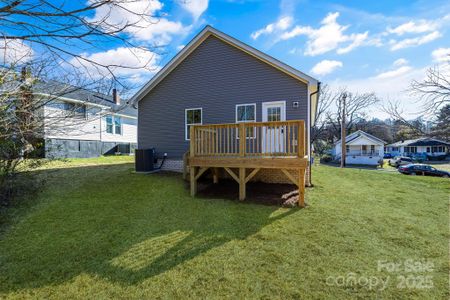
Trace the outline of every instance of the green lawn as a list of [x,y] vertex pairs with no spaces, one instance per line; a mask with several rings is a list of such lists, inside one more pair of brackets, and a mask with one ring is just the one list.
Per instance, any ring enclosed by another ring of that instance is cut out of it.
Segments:
[[[47,177],[46,188],[34,199],[26,199],[29,203],[8,211],[13,215],[0,231],[0,298],[125,298],[236,298],[367,299],[448,299],[449,277],[449,203],[450,181],[439,178],[401,176],[387,172],[319,166],[313,167],[315,188],[307,189],[308,208],[304,209],[291,209],[236,202],[227,200],[191,198],[180,176],[165,174],[141,175],[132,173],[134,165],[123,163],[133,158],[119,158],[121,164],[113,165],[114,159],[102,158],[99,165],[95,165],[98,160],[76,160],[54,163],[34,175]],[[402,267],[392,272],[377,269],[378,261],[402,263],[407,259],[431,262],[432,269],[409,273]],[[370,288],[365,283],[373,279],[389,281],[384,291],[378,286]],[[359,280],[356,284],[340,281],[350,276]],[[401,276],[410,276],[407,286],[402,285]],[[81,163],[85,167],[73,168]]]

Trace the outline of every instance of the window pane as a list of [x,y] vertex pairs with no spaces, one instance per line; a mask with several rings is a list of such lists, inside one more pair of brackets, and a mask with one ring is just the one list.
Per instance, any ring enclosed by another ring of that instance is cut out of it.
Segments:
[[105,121],[106,119],[106,132],[109,133],[113,133],[113,125],[112,116],[106,116]]
[[245,106],[238,106],[237,109],[237,120],[238,122],[245,121]]
[[197,109],[193,110],[187,110],[186,113],[186,124],[200,124],[201,122],[202,117],[201,115],[201,111],[200,109]]
[[246,107],[246,120],[249,121],[255,121],[255,106],[253,105],[249,105],[247,106]]
[[194,116],[193,123],[197,124],[201,123],[201,110],[199,109],[194,111]]
[[122,124],[121,119],[120,117],[116,117],[114,118],[115,130],[115,134],[121,134],[121,126]]

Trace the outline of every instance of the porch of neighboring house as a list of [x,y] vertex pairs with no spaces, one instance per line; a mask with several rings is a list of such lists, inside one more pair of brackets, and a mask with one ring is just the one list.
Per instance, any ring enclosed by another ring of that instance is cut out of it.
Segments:
[[[262,169],[280,169],[290,181],[297,185],[299,190],[298,205],[304,208],[305,190],[305,174],[308,164],[308,160],[305,154],[306,145],[304,121],[295,120],[296,121],[251,122],[224,124],[192,125],[189,130],[190,138],[190,151],[185,163],[188,167],[190,172],[190,187],[191,195],[195,196],[197,192],[197,181],[208,169],[212,170],[214,183],[219,183],[218,168],[223,168],[239,185],[239,200],[244,200],[246,196],[246,184]],[[245,136],[245,139],[240,138]]]
[[346,145],[346,156],[381,156],[381,146],[373,145]]

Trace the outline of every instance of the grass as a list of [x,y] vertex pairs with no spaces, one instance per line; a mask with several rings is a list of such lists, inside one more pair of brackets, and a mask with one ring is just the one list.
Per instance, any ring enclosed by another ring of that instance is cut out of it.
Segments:
[[[316,166],[313,171],[314,188],[307,189],[308,209],[289,209],[214,199],[191,198],[180,176],[167,174],[140,175],[132,173],[133,164],[107,164],[103,157],[96,166],[98,160],[74,160],[38,171],[35,176],[47,176],[46,188],[29,205],[16,208],[15,217],[0,231],[0,298],[139,298],[286,298],[319,299],[448,299],[449,275],[449,181],[441,178],[400,176],[388,172]],[[408,259],[427,259],[434,265],[431,272],[406,273],[404,269],[391,272],[377,269],[378,261],[403,262]],[[326,279],[346,277],[390,279],[386,289],[380,291],[380,286],[369,289],[362,279],[359,284],[330,284]],[[401,275],[431,276],[433,288],[402,288],[398,285]],[[74,168],[81,163],[84,168]]]

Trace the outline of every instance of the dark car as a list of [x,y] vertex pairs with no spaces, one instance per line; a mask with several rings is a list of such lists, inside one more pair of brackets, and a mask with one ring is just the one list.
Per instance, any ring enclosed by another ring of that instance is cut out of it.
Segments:
[[393,155],[390,153],[384,153],[383,159],[384,157],[384,159],[388,159],[393,158]]
[[404,157],[398,156],[391,159],[389,159],[388,163],[389,165],[397,168],[398,167],[402,165],[407,165],[413,163],[413,162],[412,158],[408,157]]
[[412,175],[416,175],[433,176],[449,178],[450,176],[450,172],[439,170],[431,166],[423,164],[408,164],[410,165],[399,166],[398,171],[403,174]]

